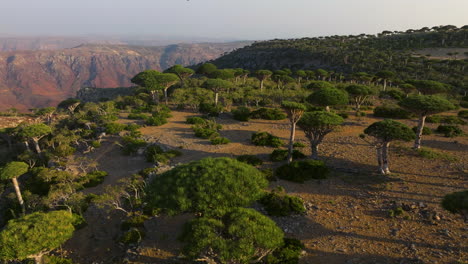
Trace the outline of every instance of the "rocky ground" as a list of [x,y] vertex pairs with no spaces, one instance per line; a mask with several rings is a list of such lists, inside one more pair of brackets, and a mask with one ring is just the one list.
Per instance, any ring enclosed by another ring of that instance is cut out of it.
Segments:
[[[280,180],[271,183],[270,187],[283,186],[289,194],[301,197],[305,202],[308,212],[304,215],[273,218],[288,236],[300,239],[307,246],[300,263],[328,264],[357,263],[465,263],[468,259],[468,227],[459,215],[452,215],[441,208],[440,201],[446,193],[468,189],[468,137],[446,138],[439,135],[424,136],[423,145],[446,155],[445,159],[428,159],[417,156],[409,149],[411,143],[393,143],[390,158],[393,174],[386,177],[374,173],[377,169],[374,149],[358,137],[366,127],[377,119],[367,117],[361,118],[350,117],[342,129],[327,136],[320,152],[321,158],[336,170],[329,179],[298,184]],[[124,257],[126,263],[173,263],[177,261],[181,245],[176,239],[183,225],[192,216],[184,215],[174,217],[162,216],[152,218],[146,222],[147,236],[137,248],[126,249],[115,241],[119,234],[119,223],[123,216],[120,212],[110,216],[95,208],[90,208],[86,214],[89,225],[80,231],[63,247],[77,263],[120,263]],[[173,111],[169,124],[158,127],[145,127],[141,131],[149,139],[168,148],[177,148],[184,152],[182,156],[174,159],[171,166],[206,157],[235,156],[243,154],[255,154],[266,161],[273,148],[253,146],[250,142],[251,133],[258,131],[267,131],[286,140],[289,134],[287,121],[252,120],[248,122],[238,122],[224,115],[216,120],[224,126],[221,135],[233,141],[229,145],[213,146],[208,140],[196,138],[189,125],[185,124],[185,119],[194,113]],[[140,157],[129,157],[121,155],[116,145],[110,140],[90,156],[100,163],[99,169],[106,171],[110,174],[103,184],[90,191],[100,193],[106,185],[115,184],[121,177],[127,177],[141,169],[152,166]],[[389,209],[403,208],[402,215],[389,217]],[[308,144],[301,130],[297,134],[296,140]],[[276,167],[278,163],[267,162],[262,167]],[[402,121],[411,126],[415,125],[416,121]],[[303,151],[309,155],[311,151],[306,147]]]

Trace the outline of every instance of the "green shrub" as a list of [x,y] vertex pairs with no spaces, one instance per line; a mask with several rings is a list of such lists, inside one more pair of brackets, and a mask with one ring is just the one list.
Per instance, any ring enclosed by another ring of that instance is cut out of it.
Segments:
[[250,165],[228,158],[206,158],[181,165],[156,177],[147,185],[146,196],[149,207],[166,210],[169,214],[187,212],[191,212],[216,215],[221,214],[228,210],[238,206],[248,206],[254,201],[258,200],[263,193],[263,188],[267,187],[267,182],[261,172]]
[[206,123],[206,119],[202,118],[203,117],[194,116],[193,117],[189,117],[186,119],[186,123],[189,124],[193,124],[193,125],[197,124],[202,125]]
[[195,133],[195,136],[198,137],[206,139],[219,137],[219,134],[216,129],[215,131],[214,129],[206,128],[198,126],[194,126],[192,127]]
[[137,214],[122,222],[121,226],[121,230],[126,231],[126,230],[130,230],[132,228],[143,228],[144,226],[144,222],[149,219],[149,217],[145,215],[139,214]]
[[265,178],[266,179],[269,181],[275,181],[277,180],[274,174],[274,173],[273,169],[269,168],[265,168],[267,169],[262,169],[261,171]]
[[145,233],[143,231],[136,228],[133,228],[126,232],[125,232],[119,240],[119,242],[120,242],[126,245],[136,244],[140,243],[143,238],[145,237]]
[[125,129],[126,130],[131,132],[136,131],[141,128],[141,126],[137,124],[133,123],[129,124],[128,124]]
[[213,138],[209,141],[214,145],[218,145],[229,144],[231,142],[228,138],[222,137],[216,137],[214,138]]
[[144,153],[145,157],[148,162],[160,163],[164,164],[170,161],[171,158],[177,157],[182,155],[182,152],[181,152],[177,150],[172,150],[164,151],[160,146],[156,145],[151,145],[146,148]]
[[250,117],[253,119],[276,120],[282,120],[287,118],[287,116],[281,109],[273,108],[261,108],[251,112]]
[[148,115],[141,113],[130,113],[127,118],[129,119],[138,120],[144,120],[148,118]]
[[341,113],[336,113],[340,116],[344,119],[345,119],[349,118],[349,114],[348,114],[344,112],[339,112]]
[[275,174],[278,178],[300,183],[302,183],[310,179],[323,179],[327,177],[330,171],[323,161],[311,160],[305,161],[294,161],[290,164],[286,164],[276,169]]
[[380,98],[384,98],[393,99],[398,101],[401,100],[406,97],[406,94],[403,92],[399,90],[391,89],[393,90],[381,91],[379,95]]
[[166,117],[162,116],[153,116],[146,119],[145,124],[151,126],[160,126],[166,124],[168,122]]
[[251,140],[254,145],[259,146],[264,146],[279,147],[283,145],[283,142],[278,137],[274,136],[269,133],[265,132],[256,132],[251,136]]
[[259,166],[263,164],[263,160],[254,155],[241,155],[236,158],[238,161],[243,162],[249,164],[253,166]]
[[419,148],[421,149],[417,149],[417,154],[421,157],[429,159],[438,159],[450,161],[456,161],[457,159],[453,156],[452,155],[437,151],[427,148]]
[[94,147],[92,148],[97,148],[101,147],[101,142],[97,141],[96,139],[95,141],[91,141],[90,144],[90,146]]
[[467,108],[468,108],[468,101],[461,101],[460,103],[460,107]]
[[70,259],[54,256],[44,256],[42,260],[42,263],[45,264],[73,264],[73,261]]
[[402,207],[398,207],[398,208],[388,210],[388,214],[390,218],[399,217],[397,216],[402,216],[404,213],[404,209],[403,211]]
[[458,136],[463,135],[463,131],[457,126],[449,125],[439,125],[436,130],[437,134],[438,133],[444,134],[445,137],[454,137]]
[[267,256],[265,260],[265,264],[298,264],[302,252],[305,248],[304,244],[299,240],[291,238],[284,238],[283,246],[277,249],[271,254]]
[[[432,129],[428,127],[424,126],[426,127],[423,127],[423,131],[422,134],[425,135],[431,135],[432,133]],[[418,133],[417,132],[418,127],[416,126],[415,125],[412,129],[414,133]]]
[[307,146],[303,143],[301,142],[294,142],[293,147],[294,148],[303,148]]
[[398,106],[382,105],[384,106],[379,106],[374,109],[374,116],[376,117],[391,118],[404,119],[408,119],[412,117],[411,113],[403,109]]
[[137,153],[138,149],[139,149],[146,146],[147,144],[145,141],[145,140],[138,138],[130,136],[125,136],[123,137],[122,138],[122,151],[127,155],[132,155],[136,153]]
[[461,214],[467,221],[468,217],[468,190],[464,190],[466,191],[455,192],[447,195],[443,198],[442,203],[442,207],[452,213],[457,214]]
[[232,111],[233,117],[236,120],[241,121],[245,121],[243,122],[249,121],[251,112],[249,108],[245,107],[238,107],[238,108]]
[[468,119],[468,110],[463,110],[459,111],[457,115],[458,117]]
[[221,105],[219,105],[215,106],[214,104],[204,103],[200,103],[199,107],[199,111],[202,113],[209,115],[207,116],[215,117],[219,116],[222,110],[223,109]]
[[88,174],[82,179],[83,185],[83,187],[87,188],[92,187],[94,187],[102,183],[107,175],[108,175],[108,173],[104,171],[93,171],[93,172],[86,173]]
[[[276,149],[270,154],[269,159],[272,161],[277,162],[286,160],[288,155],[288,150],[286,149]],[[302,159],[306,157],[307,156],[300,151],[298,150],[293,150],[293,159]]]
[[115,123],[106,123],[105,125],[105,129],[107,134],[117,134],[124,130],[126,127],[126,125],[125,124]]
[[431,123],[441,123],[453,125],[465,125],[466,123],[464,120],[456,116],[451,116],[435,115],[431,115],[433,116],[429,116],[426,118],[426,122]]
[[283,188],[278,189],[268,193],[263,197],[259,201],[264,207],[268,214],[272,216],[288,216],[292,214],[302,214],[306,212],[303,202],[301,198],[287,195]]

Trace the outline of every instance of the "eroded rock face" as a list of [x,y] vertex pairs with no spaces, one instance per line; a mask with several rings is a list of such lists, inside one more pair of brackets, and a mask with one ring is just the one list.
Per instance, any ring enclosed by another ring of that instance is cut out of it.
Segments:
[[53,106],[62,100],[74,96],[81,87],[125,87],[131,85],[130,80],[137,73],[147,69],[163,70],[175,64],[190,65],[217,58],[224,53],[249,44],[244,42],[235,43],[201,44],[188,44],[172,45],[164,47],[142,47],[118,45],[82,45],[75,48],[53,51],[24,51],[0,53],[0,111],[13,107],[22,110],[35,107]]

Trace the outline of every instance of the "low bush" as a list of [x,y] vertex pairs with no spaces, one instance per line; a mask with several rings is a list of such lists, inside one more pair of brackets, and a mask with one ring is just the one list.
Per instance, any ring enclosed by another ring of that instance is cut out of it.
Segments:
[[144,222],[149,219],[149,217],[145,215],[139,214],[137,214],[124,221],[121,225],[121,230],[126,231],[131,229],[132,228],[140,228],[144,227]]
[[[44,256],[42,259],[42,263],[45,264],[73,264],[73,261],[70,259],[60,257],[50,255],[52,256]],[[33,263],[32,261],[31,263]]]
[[[269,157],[271,161],[277,162],[286,160],[288,155],[288,150],[286,149],[275,149],[270,155]],[[307,156],[300,151],[294,149],[293,152],[293,159],[302,159],[306,157]]]
[[148,117],[145,122],[146,125],[153,126],[160,126],[166,124],[168,122],[166,117],[157,115],[157,116]]
[[287,116],[281,109],[273,108],[261,108],[251,112],[250,117],[253,119],[276,120],[282,120],[287,118]]
[[275,250],[272,254],[268,255],[265,259],[265,264],[298,264],[302,252],[305,248],[304,244],[300,240],[292,238],[284,238],[283,246]]
[[349,114],[348,114],[344,112],[339,112],[341,113],[336,113],[340,116],[344,119],[345,119],[349,118]]
[[132,123],[127,125],[126,126],[125,130],[132,132],[136,131],[141,128],[141,126],[137,124]]
[[429,123],[440,123],[452,125],[465,125],[466,123],[466,121],[465,121],[459,117],[455,116],[434,115],[433,115],[427,117],[426,120]]
[[408,119],[412,117],[411,113],[403,109],[398,106],[388,105],[382,105],[384,106],[379,106],[374,109],[374,116],[376,117],[391,118],[404,119]]
[[219,137],[219,134],[216,129],[215,131],[214,129],[206,128],[198,126],[193,126],[192,129],[194,130],[196,138],[197,137],[198,137],[206,139],[212,138]]
[[283,165],[276,169],[275,174],[278,178],[300,183],[302,183],[310,179],[322,179],[326,178],[330,172],[329,168],[325,164],[323,161],[311,160],[305,161],[293,161],[292,163]]
[[222,111],[223,107],[220,105],[215,106],[214,104],[202,103],[200,103],[199,107],[199,111],[202,113],[209,115],[207,116],[215,117],[219,116],[219,115]]
[[229,144],[231,142],[228,138],[222,137],[216,137],[214,138],[213,138],[209,141],[214,145],[218,145]]
[[293,147],[294,148],[303,148],[307,146],[303,143],[301,142],[294,142]]
[[406,94],[403,92],[399,90],[391,89],[393,90],[381,91],[379,95],[380,98],[389,99],[393,99],[398,101],[401,100],[406,97]]
[[[431,135],[432,133],[432,129],[428,127],[423,127],[423,131],[422,134],[425,135]],[[414,133],[418,133],[417,132],[418,127],[416,126],[415,125],[412,129]]]
[[292,214],[302,214],[306,212],[303,202],[301,198],[287,195],[283,188],[279,188],[275,190],[266,194],[259,201],[264,207],[268,214],[272,216],[288,216]]
[[249,164],[253,166],[259,166],[263,164],[263,160],[254,155],[241,155],[236,158],[238,161],[243,162]]
[[468,110],[463,110],[459,111],[457,115],[458,117],[468,119]]
[[136,228],[133,228],[126,232],[125,232],[119,240],[119,242],[120,242],[126,245],[137,244],[145,237],[145,233],[143,231]]
[[90,146],[94,148],[98,148],[101,147],[101,142],[100,142],[96,140],[94,141],[92,141],[90,142]]
[[144,153],[145,157],[148,162],[159,163],[165,164],[165,163],[169,162],[171,158],[177,157],[182,155],[182,152],[181,152],[177,150],[172,150],[164,151],[160,146],[156,145],[151,145],[146,148]]
[[206,123],[206,119],[205,119],[201,117],[195,116],[193,117],[189,117],[186,119],[186,123],[189,124],[193,124],[193,125],[197,124],[202,125]]
[[238,107],[238,108],[232,111],[233,117],[235,120],[242,121],[249,121],[251,112],[249,108],[245,107]]
[[445,195],[442,201],[442,207],[452,213],[454,213],[461,214],[465,219],[465,221],[468,220],[468,190],[463,190],[465,191],[456,192]]
[[94,171],[86,174],[86,176],[82,179],[83,185],[84,188],[94,187],[102,183],[107,175],[108,175],[108,173],[104,171]]
[[457,159],[456,157],[452,156],[452,155],[437,151],[427,148],[419,148],[421,149],[417,149],[417,154],[421,157],[429,159],[438,159],[450,161],[456,161]]
[[110,122],[105,124],[105,130],[107,134],[117,134],[124,130],[126,127],[126,125],[124,124]]
[[251,135],[251,141],[254,145],[259,146],[264,146],[279,147],[283,145],[283,143],[281,139],[266,132],[257,132]]
[[264,169],[260,170],[264,176],[268,181],[275,181],[277,180],[274,174],[274,173],[273,169],[269,168]]
[[148,115],[141,113],[130,113],[127,117],[128,119],[139,120],[144,120],[149,117],[148,116]]
[[448,125],[439,125],[436,130],[437,133],[441,133],[442,134],[446,137],[454,137],[458,136],[463,135],[463,131],[458,126]]
[[122,151],[127,155],[132,155],[137,153],[138,149],[139,149],[146,146],[147,145],[146,141],[140,138],[129,136],[125,136],[123,137],[122,138]]

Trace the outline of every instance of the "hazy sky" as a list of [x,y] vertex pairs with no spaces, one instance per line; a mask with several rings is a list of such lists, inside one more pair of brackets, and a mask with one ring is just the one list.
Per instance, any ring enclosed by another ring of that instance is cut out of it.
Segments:
[[468,0],[188,0],[7,0],[0,0],[0,33],[27,35],[75,35],[92,34],[119,35],[138,34],[174,36],[190,36],[216,38],[249,39],[290,38],[312,36],[342,34],[377,33],[386,30],[405,30],[411,28],[450,24],[460,26],[468,24]]

